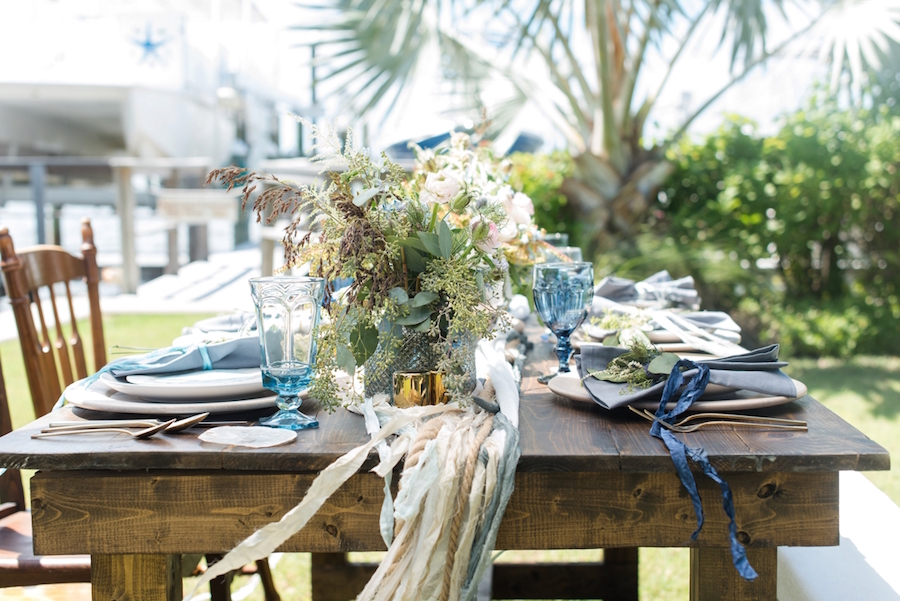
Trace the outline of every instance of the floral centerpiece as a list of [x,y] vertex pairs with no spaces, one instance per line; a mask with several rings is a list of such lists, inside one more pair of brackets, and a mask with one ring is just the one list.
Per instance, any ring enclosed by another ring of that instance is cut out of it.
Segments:
[[[287,268],[309,265],[310,274],[325,278],[328,283],[324,308],[327,315],[319,331],[315,378],[309,392],[331,410],[339,404],[342,391],[336,376],[336,367],[352,375],[364,364],[369,374],[397,368],[391,364],[405,337],[420,334],[427,338],[436,369],[446,375],[444,384],[452,398],[465,400],[475,376],[469,355],[475,348],[464,341],[490,337],[497,323],[508,319],[504,310],[488,302],[488,290],[505,277],[504,254],[500,247],[500,234],[511,221],[503,200],[497,197],[481,197],[481,182],[472,175],[422,169],[409,180],[402,168],[382,155],[379,161],[373,160],[366,149],[354,149],[351,131],[343,143],[334,127],[311,125],[317,153],[315,157],[327,179],[324,184],[300,185],[271,176],[233,167],[212,171],[208,181],[220,180],[230,188],[243,186],[243,200],[246,204],[261,183],[266,187],[252,202],[259,221],[265,214],[270,222],[284,215],[291,219],[283,237]],[[338,290],[336,282],[351,282]]]
[[412,144],[416,159],[414,174],[418,183],[428,189],[435,186],[448,186],[452,188],[463,183],[470,196],[474,199],[472,211],[462,211],[451,217],[464,223],[479,218],[474,209],[485,204],[495,204],[503,207],[507,220],[490,230],[490,244],[495,244],[501,248],[515,291],[530,294],[528,283],[533,265],[549,260],[570,261],[551,245],[542,240],[544,232],[534,223],[534,204],[530,197],[508,185],[513,163],[509,160],[497,157],[491,145],[477,134],[473,135],[454,131],[447,143],[432,149],[424,149]]

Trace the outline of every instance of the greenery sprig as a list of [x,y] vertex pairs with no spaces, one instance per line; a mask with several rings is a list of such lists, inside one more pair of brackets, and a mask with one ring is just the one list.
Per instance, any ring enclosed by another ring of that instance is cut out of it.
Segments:
[[585,378],[592,377],[602,380],[618,383],[628,383],[627,387],[622,390],[619,394],[627,394],[633,392],[637,389],[647,389],[667,379],[678,360],[678,356],[672,353],[665,353],[650,345],[646,345],[638,339],[633,339],[628,351],[610,361],[605,370],[599,370],[589,371]]

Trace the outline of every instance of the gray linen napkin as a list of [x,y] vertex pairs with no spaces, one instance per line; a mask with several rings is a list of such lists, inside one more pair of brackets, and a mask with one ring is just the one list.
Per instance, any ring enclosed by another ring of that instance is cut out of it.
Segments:
[[603,297],[616,302],[623,303],[638,301],[659,301],[671,306],[694,308],[699,306],[700,298],[694,286],[694,279],[689,276],[676,280],[664,269],[640,282],[613,276],[604,277],[595,288],[595,296]]
[[698,328],[711,332],[721,330],[738,333],[742,330],[739,325],[726,313],[721,311],[695,311],[697,312],[678,313],[678,317],[688,322]]
[[234,369],[256,367],[260,366],[260,345],[258,336],[239,338],[202,346],[171,347],[152,352],[138,357],[126,357],[107,366],[109,372],[117,378],[140,374],[160,374],[203,370],[205,361],[204,350],[212,369]]
[[[780,369],[788,364],[777,359],[779,345],[774,344],[743,354],[704,361],[710,368],[709,383],[768,395],[792,397],[797,396],[797,389],[792,379]],[[611,361],[628,350],[624,348],[595,345],[583,345],[580,356],[576,356],[577,369],[587,391],[597,403],[608,409],[624,406],[636,401],[660,400],[665,380],[649,388],[628,391],[628,384],[604,381],[591,377],[583,378],[590,372],[604,370]],[[698,373],[695,369],[683,372],[686,380]]]

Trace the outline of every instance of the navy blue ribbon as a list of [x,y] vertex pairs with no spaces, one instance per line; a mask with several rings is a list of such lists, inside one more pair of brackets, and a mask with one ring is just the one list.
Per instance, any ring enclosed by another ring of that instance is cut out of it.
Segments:
[[[696,540],[703,526],[704,518],[701,500],[693,474],[688,463],[688,457],[699,465],[705,475],[718,484],[722,493],[724,509],[729,519],[729,531],[731,552],[734,566],[740,575],[747,580],[754,580],[758,576],[746,557],[746,551],[737,538],[733,497],[729,486],[718,474],[709,461],[706,451],[702,448],[689,447],[675,437],[671,431],[663,427],[655,420],[650,429],[650,434],[662,440],[668,449],[680,480],[690,496],[697,520],[697,526],[690,539]],[[709,381],[709,366],[681,358],[674,366],[664,388],[661,400],[655,415],[660,420],[673,424],[678,416],[688,409],[703,393]],[[684,382],[684,378],[681,368],[698,370],[685,387],[672,411],[667,412],[664,407],[676,397]]]

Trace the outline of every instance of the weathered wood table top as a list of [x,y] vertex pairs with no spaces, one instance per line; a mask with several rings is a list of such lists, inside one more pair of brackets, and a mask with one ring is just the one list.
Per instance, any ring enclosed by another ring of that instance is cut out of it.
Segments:
[[[665,446],[649,434],[649,423],[627,411],[609,412],[601,407],[558,398],[535,379],[555,364],[550,344],[538,345],[524,367],[520,412],[521,456],[514,492],[498,536],[497,549],[607,548],[649,546],[692,546],[692,599],[774,599],[777,545],[834,545],[838,543],[838,470],[888,470],[888,452],[810,397],[757,412],[761,414],[808,421],[809,432],[720,427],[679,435],[688,445],[705,447],[712,463],[733,489],[740,538],[761,578],[749,585],[733,572],[718,487],[700,475],[696,476],[706,511],[706,524],[697,542],[689,541],[695,524],[690,501],[677,478]],[[124,435],[97,435],[34,440],[29,437],[47,422],[75,419],[80,411],[66,407],[0,439],[0,466],[42,470],[31,480],[35,549],[40,554],[92,553],[95,563],[95,597],[121,584],[123,556],[146,562],[145,572],[161,577],[167,588],[134,594],[136,599],[174,599],[171,559],[180,553],[224,553],[259,527],[279,518],[299,502],[317,472],[367,439],[362,418],[341,409],[329,415],[311,401],[304,401],[303,412],[318,414],[320,429],[300,432],[295,443],[267,449],[246,449],[199,442],[196,430],[138,441]],[[329,552],[384,549],[377,527],[384,485],[374,474],[360,473],[339,490],[304,529],[281,547],[286,551]]]

